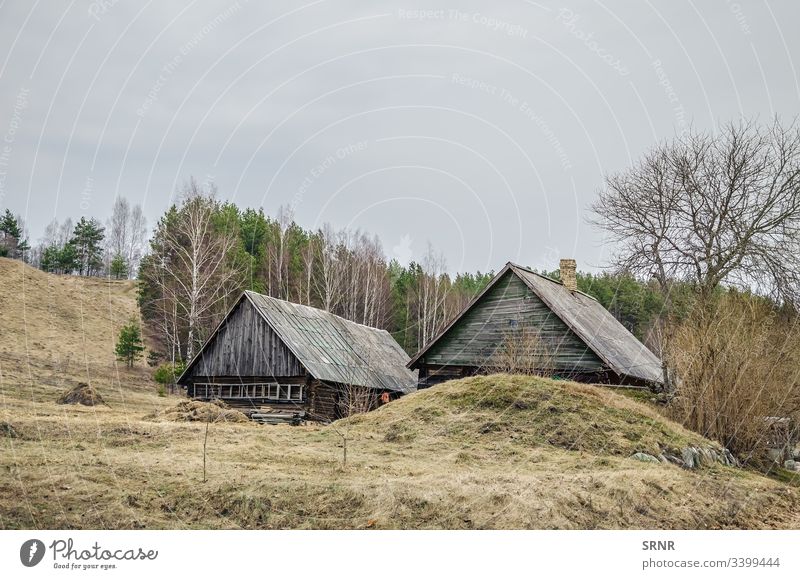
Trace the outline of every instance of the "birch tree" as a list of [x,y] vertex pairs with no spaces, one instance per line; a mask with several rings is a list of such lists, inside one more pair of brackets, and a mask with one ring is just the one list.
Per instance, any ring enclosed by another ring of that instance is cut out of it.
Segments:
[[163,313],[174,312],[174,316],[166,316],[165,330],[172,325],[182,325],[186,340],[178,352],[190,360],[214,323],[221,315],[231,296],[240,292],[244,269],[233,262],[238,241],[236,224],[225,218],[224,208],[216,199],[216,189],[212,184],[206,191],[192,179],[182,192],[181,207],[173,207],[160,222],[151,244],[152,255],[142,273],[150,291],[164,301],[159,310]]

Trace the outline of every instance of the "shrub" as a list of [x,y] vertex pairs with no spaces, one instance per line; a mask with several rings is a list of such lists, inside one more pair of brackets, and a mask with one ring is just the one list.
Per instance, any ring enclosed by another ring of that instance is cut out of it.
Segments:
[[787,444],[775,441],[775,419],[787,419],[794,423],[800,415],[800,323],[795,314],[784,316],[767,300],[731,291],[723,295],[707,308],[694,311],[687,320],[677,327],[667,356],[678,377],[676,395],[667,408],[669,415],[689,428],[718,441],[746,459],[764,457],[766,448]]
[[485,365],[487,370],[496,373],[516,374],[540,376],[551,376],[554,368],[554,356],[551,349],[542,337],[539,331],[525,326],[521,326],[507,331]]
[[185,369],[185,362],[180,361],[173,364],[171,363],[163,363],[156,369],[153,375],[154,380],[160,384],[165,385],[169,385],[174,384]]

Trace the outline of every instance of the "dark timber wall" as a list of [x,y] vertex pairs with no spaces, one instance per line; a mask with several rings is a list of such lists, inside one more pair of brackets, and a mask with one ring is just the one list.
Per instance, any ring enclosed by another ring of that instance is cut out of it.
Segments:
[[602,374],[606,368],[600,358],[510,270],[430,349],[420,361],[421,377],[430,377],[429,384],[472,373],[486,366],[498,346],[515,330],[523,327],[533,330],[540,339],[552,363],[554,372],[568,376]]
[[277,377],[306,376],[305,370],[298,360],[264,320],[247,299],[242,299],[213,339],[204,349],[193,366],[187,378],[192,381],[200,377]]
[[[308,399],[308,412],[310,417],[315,420],[335,420],[347,417],[352,409],[356,412],[364,412],[372,410],[382,405],[381,398],[384,391],[361,387],[349,387],[345,385],[334,383],[329,383],[313,380],[310,385]],[[352,405],[348,403],[348,398],[351,394],[358,398]],[[387,393],[391,399],[396,399],[399,395],[396,393]]]

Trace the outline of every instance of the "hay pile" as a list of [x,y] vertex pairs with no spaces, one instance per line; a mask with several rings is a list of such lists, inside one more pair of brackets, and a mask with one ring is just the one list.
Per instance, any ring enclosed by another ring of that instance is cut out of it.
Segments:
[[156,417],[166,420],[178,422],[189,422],[193,421],[202,422],[249,422],[249,418],[243,413],[237,410],[232,409],[221,400],[215,400],[211,402],[203,402],[195,400],[184,400],[177,405],[158,414]]
[[0,422],[0,436],[11,438],[18,438],[19,435],[13,425],[7,422]]
[[87,406],[94,406],[105,403],[102,398],[93,387],[86,383],[78,383],[78,385],[65,392],[62,396],[58,398],[57,403],[62,404],[79,404]]

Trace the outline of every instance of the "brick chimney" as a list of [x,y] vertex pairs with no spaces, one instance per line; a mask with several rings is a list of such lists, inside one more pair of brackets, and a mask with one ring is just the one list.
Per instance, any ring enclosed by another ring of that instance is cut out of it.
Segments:
[[560,276],[562,283],[566,289],[573,291],[577,291],[576,265],[576,261],[573,259],[560,259]]

